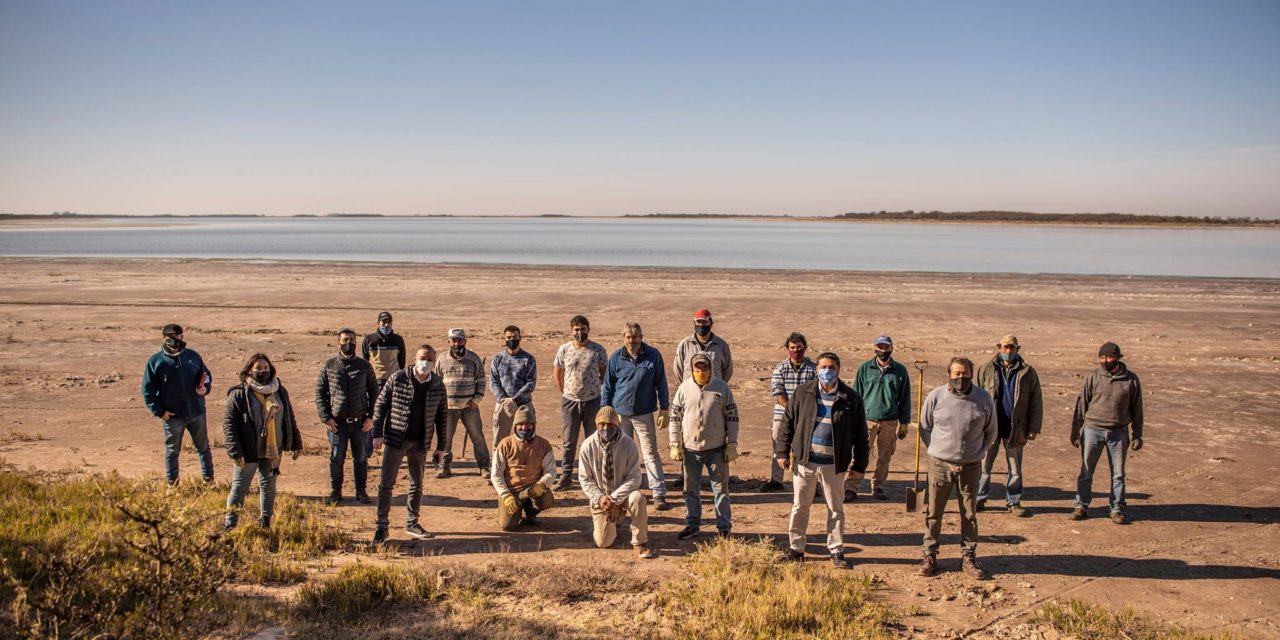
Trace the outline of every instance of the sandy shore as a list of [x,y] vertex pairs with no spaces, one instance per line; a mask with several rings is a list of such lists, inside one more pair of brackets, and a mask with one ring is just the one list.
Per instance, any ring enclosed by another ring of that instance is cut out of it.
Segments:
[[[980,514],[981,554],[996,579],[978,586],[958,574],[958,520],[948,513],[940,578],[915,577],[923,518],[903,512],[903,489],[911,483],[911,448],[904,445],[894,459],[887,503],[862,498],[846,507],[848,554],[859,570],[884,576],[887,599],[921,609],[907,623],[922,629],[985,632],[1016,622],[1049,598],[1071,598],[1132,607],[1167,621],[1211,630],[1230,625],[1264,637],[1280,637],[1280,482],[1258,471],[1275,463],[1280,440],[1280,280],[916,274],[288,263],[266,264],[231,261],[0,259],[5,278],[0,287],[0,456],[19,467],[158,475],[162,469],[162,434],[138,396],[143,363],[158,347],[160,326],[177,321],[216,375],[208,413],[215,433],[221,422],[223,393],[247,354],[260,350],[272,355],[295,399],[311,454],[287,465],[279,487],[308,497],[327,494],[327,460],[312,398],[315,373],[335,348],[332,333],[341,325],[371,331],[378,311],[389,308],[408,344],[444,345],[446,328],[463,325],[474,336],[469,346],[487,358],[498,350],[501,327],[517,323],[541,366],[536,402],[542,435],[559,445],[558,403],[550,366],[573,314],[591,318],[594,338],[614,350],[626,320],[642,322],[648,341],[670,357],[699,306],[714,311],[717,332],[732,344],[737,372],[732,382],[743,415],[742,460],[733,466],[734,532],[775,537],[785,531],[791,496],[754,492],[768,465],[769,371],[784,355],[779,343],[793,329],[807,333],[812,349],[839,352],[849,372],[870,354],[870,340],[883,332],[895,336],[899,361],[927,358],[926,389],[942,383],[942,364],[955,353],[986,360],[1000,334],[1015,333],[1043,379],[1046,433],[1027,448],[1025,499],[1032,517],[1018,520],[999,509]],[[1147,390],[1147,447],[1129,461],[1130,527],[1119,527],[1104,519],[1106,479],[1095,479],[1095,518],[1079,523],[1067,521],[1079,455],[1067,442],[1072,403],[1101,341],[1118,341]],[[583,496],[575,490],[539,531],[497,533],[491,490],[464,461],[453,479],[427,481],[423,523],[437,537],[415,544],[393,529],[405,563],[419,556],[538,551],[570,562],[633,563],[626,550],[591,550]],[[684,508],[650,516],[654,542],[663,557],[641,569],[665,575],[692,545],[675,540]],[[361,538],[372,534],[373,507],[342,506],[341,521]],[[231,465],[224,452],[215,451],[218,476],[226,479]],[[183,455],[183,475],[196,472],[195,456]],[[813,535],[810,550],[821,552],[821,536]]]

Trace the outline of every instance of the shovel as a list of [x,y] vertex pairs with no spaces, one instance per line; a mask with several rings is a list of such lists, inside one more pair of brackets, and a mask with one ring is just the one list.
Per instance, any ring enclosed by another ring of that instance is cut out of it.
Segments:
[[910,513],[919,511],[921,507],[918,487],[920,471],[920,447],[921,441],[919,426],[922,416],[923,384],[923,374],[927,366],[927,360],[920,359],[915,361],[915,368],[919,371],[917,384],[918,394],[918,416],[915,443],[915,468],[912,486],[906,490],[906,511]]

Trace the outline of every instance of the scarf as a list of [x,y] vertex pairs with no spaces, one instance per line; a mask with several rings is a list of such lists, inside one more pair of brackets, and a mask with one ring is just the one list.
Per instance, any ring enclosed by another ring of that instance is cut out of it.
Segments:
[[282,407],[277,393],[281,385],[277,377],[267,384],[259,384],[251,378],[245,378],[245,385],[252,390],[261,407],[257,457],[261,460],[270,460],[273,468],[278,470],[280,461],[279,439],[278,435],[283,420]]

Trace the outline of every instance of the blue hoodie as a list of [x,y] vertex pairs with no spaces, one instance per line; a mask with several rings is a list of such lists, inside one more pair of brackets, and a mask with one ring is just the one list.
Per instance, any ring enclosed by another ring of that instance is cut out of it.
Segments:
[[166,354],[163,350],[153,355],[147,362],[142,379],[141,390],[145,403],[153,415],[160,418],[167,410],[179,419],[205,414],[205,398],[195,393],[202,376],[208,376],[203,387],[206,393],[212,388],[212,376],[198,353],[190,349],[184,349],[175,355]]

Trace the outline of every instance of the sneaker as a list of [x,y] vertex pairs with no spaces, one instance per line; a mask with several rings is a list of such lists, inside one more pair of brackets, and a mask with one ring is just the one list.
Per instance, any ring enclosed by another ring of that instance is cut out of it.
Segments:
[[556,491],[566,491],[571,489],[572,485],[572,476],[566,472],[560,478],[553,488]]
[[880,486],[872,487],[872,495],[875,499],[885,501],[883,500],[888,500],[888,497],[884,490]]
[[480,470],[480,474],[481,478],[485,480],[489,480],[491,476],[491,471],[487,467]]
[[357,501],[363,504],[370,504],[372,501],[369,495],[364,491],[358,491],[356,497]]
[[452,470],[447,466],[443,466],[436,472],[435,477],[441,479],[447,478],[452,476]]
[[805,556],[804,552],[789,547],[786,551],[785,559],[794,562],[802,562]]
[[989,573],[978,565],[975,556],[967,554],[962,557],[962,571],[971,577],[978,580],[985,580],[989,578]]
[[1073,510],[1069,518],[1074,521],[1079,521],[1084,520],[1088,517],[1087,512],[1085,508],[1081,506],[1076,506]]
[[780,482],[771,479],[762,484],[758,491],[763,493],[776,492],[784,490],[784,485]]
[[1025,517],[1028,515],[1026,509],[1019,503],[1015,503],[1010,505],[1009,505],[1008,509],[1011,515],[1018,517]]
[[937,565],[936,556],[932,554],[925,554],[922,559],[918,574],[924,577],[933,577],[937,571]]
[[687,540],[699,534],[701,528],[693,526],[685,526],[677,535],[678,540]]
[[1117,510],[1110,513],[1110,520],[1116,524],[1124,525],[1129,523],[1129,518],[1121,511]]
[[229,517],[224,520],[222,527],[222,532],[229,532],[235,528],[238,524],[237,520],[236,520]]
[[646,544],[641,544],[637,545],[632,545],[638,559],[652,559],[657,557],[657,553]]
[[332,506],[336,506],[341,502],[342,498],[341,492],[337,491],[332,491],[329,495],[324,501],[326,505]]
[[388,532],[386,527],[377,527],[372,539],[372,544],[377,545],[385,543],[388,536]]
[[415,539],[422,540],[431,537],[431,534],[424,529],[416,522],[407,525],[405,529],[406,534]]
[[665,496],[661,496],[656,498],[655,499],[655,509],[658,511],[666,511],[672,508],[672,505],[668,503]]
[[856,501],[857,497],[857,492],[852,489],[846,489],[844,496],[844,502],[848,503]]
[[717,536],[722,539],[726,539],[726,540],[731,538],[731,532],[728,530],[717,530]]
[[981,499],[976,501],[976,511],[981,512],[985,511],[986,503],[986,499]]
[[851,567],[850,563],[845,558],[843,553],[838,553],[831,556],[831,560],[834,567],[838,569],[847,569]]
[[258,527],[262,529],[270,529],[270,517],[260,517],[257,522]]

